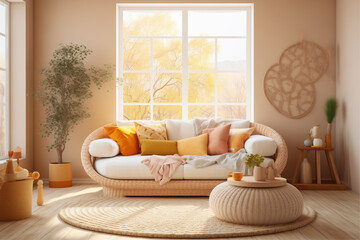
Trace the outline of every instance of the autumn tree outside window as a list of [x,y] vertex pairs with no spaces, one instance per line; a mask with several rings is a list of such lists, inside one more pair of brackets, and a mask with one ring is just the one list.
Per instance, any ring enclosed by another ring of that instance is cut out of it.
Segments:
[[117,75],[120,80],[117,89],[117,120],[160,120],[168,118],[175,119],[191,119],[195,117],[216,117],[252,119],[252,85],[253,79],[252,4],[117,4]]

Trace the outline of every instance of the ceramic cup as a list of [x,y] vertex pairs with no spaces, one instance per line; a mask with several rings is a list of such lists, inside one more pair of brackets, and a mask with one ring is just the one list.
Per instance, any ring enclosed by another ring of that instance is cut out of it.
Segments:
[[323,146],[323,142],[321,138],[314,138],[313,141],[313,146]]
[[236,181],[241,181],[241,180],[243,177],[243,173],[241,172],[231,172],[228,174],[228,178],[229,177],[233,176],[231,177]]

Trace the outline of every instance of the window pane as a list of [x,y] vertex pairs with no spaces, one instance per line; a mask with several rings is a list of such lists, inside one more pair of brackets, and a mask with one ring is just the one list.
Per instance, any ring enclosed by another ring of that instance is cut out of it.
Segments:
[[182,43],[181,39],[155,39],[153,40],[154,62],[154,70],[158,71],[159,70],[181,70],[182,64]]
[[246,84],[245,75],[242,73],[237,73],[232,72],[228,73],[218,73],[218,102],[227,103],[245,103],[246,101]]
[[246,71],[246,39],[218,39],[218,49],[217,47],[218,55],[218,70],[239,71]]
[[1,3],[0,1],[0,33],[1,33],[5,34],[6,28],[6,6],[2,4]]
[[0,156],[8,155],[6,153],[5,137],[6,139],[6,123],[5,119],[6,109],[6,100],[5,96],[6,92],[5,90],[6,84],[6,72],[4,71],[0,71]]
[[180,73],[158,73],[156,74],[155,74],[153,94],[153,101],[159,103],[181,103],[182,99],[182,74]]
[[191,103],[211,103],[215,101],[215,74],[213,73],[189,73],[189,81],[188,88],[189,86],[188,95],[188,102]]
[[182,119],[182,106],[165,105],[154,105],[153,110],[153,119],[155,120],[174,119]]
[[123,69],[126,70],[149,70],[150,68],[151,63],[150,56],[150,39],[123,39]]
[[190,39],[188,45],[188,66],[189,70],[213,70],[214,68],[215,56],[215,41],[212,39],[208,39],[202,38],[204,39]]
[[133,105],[127,106],[125,105],[123,109],[124,113],[123,115],[123,119],[128,120],[150,120],[150,106],[144,105]]
[[229,119],[246,119],[246,106],[220,106],[222,105],[218,106],[218,115],[219,117],[223,117]]
[[188,20],[189,36],[246,36],[246,11],[234,11],[228,10],[226,11],[188,11]]
[[188,119],[192,119],[196,117],[214,117],[215,115],[215,106],[210,106],[196,105],[192,105],[188,107]]
[[126,103],[149,103],[150,101],[150,74],[148,73],[125,73],[124,75],[123,88],[123,101]]
[[181,36],[182,32],[182,11],[123,11],[123,30],[124,36]]

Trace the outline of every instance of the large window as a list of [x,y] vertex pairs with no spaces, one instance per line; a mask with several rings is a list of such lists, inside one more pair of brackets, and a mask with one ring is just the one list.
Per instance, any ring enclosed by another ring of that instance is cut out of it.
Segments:
[[7,155],[8,145],[9,141],[8,136],[9,136],[8,131],[9,128],[8,123],[8,112],[9,99],[8,95],[9,69],[9,12],[9,6],[6,1],[0,0],[0,159],[5,158]]
[[191,119],[195,117],[218,117],[251,119],[252,111],[252,18],[251,5],[238,4],[206,5],[197,4],[193,5],[139,5],[119,4],[117,11],[117,75],[120,80],[117,89],[117,119],[136,119],[159,120],[167,118],[178,119]]

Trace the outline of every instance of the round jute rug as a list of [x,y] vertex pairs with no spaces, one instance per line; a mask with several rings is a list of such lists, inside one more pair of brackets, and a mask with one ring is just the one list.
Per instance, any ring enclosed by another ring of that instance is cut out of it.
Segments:
[[170,238],[211,238],[228,237],[251,236],[281,232],[296,229],[312,222],[316,216],[316,212],[309,207],[305,206],[302,216],[292,223],[278,225],[262,226],[251,226],[234,224],[222,221],[216,218],[209,207],[208,198],[182,198],[129,198],[113,199],[99,198],[76,202],[61,209],[59,216],[63,221],[74,226],[90,230],[109,233],[131,236]]

